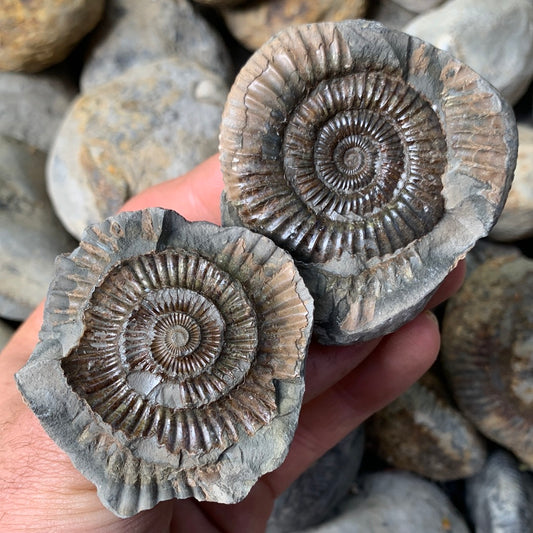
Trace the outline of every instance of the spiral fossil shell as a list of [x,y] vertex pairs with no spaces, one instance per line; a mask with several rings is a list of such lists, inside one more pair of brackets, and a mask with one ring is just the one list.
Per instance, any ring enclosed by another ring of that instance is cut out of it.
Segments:
[[499,94],[473,71],[444,52],[424,42],[370,21],[351,20],[338,23],[324,23],[293,27],[279,33],[253,55],[238,76],[230,92],[223,116],[220,137],[221,163],[225,181],[223,216],[224,224],[240,224],[267,235],[293,255],[316,302],[315,328],[322,343],[350,343],[390,332],[418,312],[456,262],[492,227],[507,194],[516,160],[516,127],[512,111]]
[[453,394],[461,410],[485,436],[510,450],[524,462],[533,468],[533,260],[510,255],[490,259],[474,270],[458,293],[448,301],[443,324],[441,360],[446,371]]
[[49,290],[41,340],[27,365],[16,375],[19,388],[49,434],[68,453],[76,467],[97,486],[100,500],[118,516],[128,516],[166,499],[191,497],[228,503],[242,499],[260,475],[275,468],[283,459],[295,428],[303,391],[303,364],[312,323],[312,300],[289,255],[268,239],[243,228],[219,228],[209,223],[189,223],[172,211],[155,209],[118,215],[88,229],[78,249],[58,261],[56,276]]

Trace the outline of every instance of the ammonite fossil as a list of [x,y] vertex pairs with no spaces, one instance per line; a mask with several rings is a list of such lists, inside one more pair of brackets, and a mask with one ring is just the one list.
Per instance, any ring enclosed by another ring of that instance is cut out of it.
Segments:
[[120,516],[128,516],[166,499],[187,497],[229,503],[243,499],[259,476],[277,467],[285,456],[297,422],[303,389],[303,365],[312,323],[312,300],[289,255],[268,239],[243,228],[221,228],[208,223],[189,223],[172,210],[153,209],[121,214],[89,228],[76,251],[60,258],[48,295],[39,345],[16,378],[20,390],[50,436],[67,452],[75,466],[96,485],[103,504]]
[[485,440],[480,436],[476,429],[453,405],[436,373],[430,372],[425,375],[398,398],[373,416],[367,424],[370,447],[378,456],[397,468],[404,469],[437,481],[447,481],[470,477],[478,472],[484,465],[486,458]]
[[460,409],[476,426],[488,438],[511,450],[524,462],[533,468],[533,260],[510,255],[490,259],[474,270],[458,293],[450,299],[447,305],[443,323],[441,359],[453,393]]
[[522,470],[518,461],[509,453],[498,448],[491,455],[481,471],[476,475],[466,480],[466,500],[468,509],[475,527],[475,531],[481,533],[527,533],[533,531],[533,474]]
[[369,21],[351,20],[338,23],[323,23],[294,27],[280,32],[253,55],[235,80],[226,104],[220,134],[221,163],[225,181],[224,224],[243,225],[268,236],[293,255],[316,303],[315,326],[320,341],[326,343],[351,343],[388,333],[420,311],[440,282],[481,236],[487,235],[503,206],[516,162],[516,126],[512,110],[491,85],[453,57],[420,40]]

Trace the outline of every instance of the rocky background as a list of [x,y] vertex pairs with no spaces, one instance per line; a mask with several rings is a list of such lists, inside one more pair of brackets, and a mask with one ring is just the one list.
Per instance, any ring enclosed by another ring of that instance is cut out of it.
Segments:
[[468,257],[468,279],[459,294],[438,310],[443,332],[442,354],[435,368],[407,392],[323,458],[278,501],[269,531],[378,532],[533,532],[533,314],[533,3],[529,0],[197,0],[106,0],[78,1],[42,0],[30,3],[12,1],[0,7],[0,349],[46,293],[56,255],[73,249],[85,226],[111,215],[131,196],[152,185],[183,174],[217,151],[219,122],[229,86],[241,65],[272,33],[289,24],[368,17],[424,39],[460,58],[496,86],[514,107],[519,125],[519,153],[515,178],[504,212],[491,234]]

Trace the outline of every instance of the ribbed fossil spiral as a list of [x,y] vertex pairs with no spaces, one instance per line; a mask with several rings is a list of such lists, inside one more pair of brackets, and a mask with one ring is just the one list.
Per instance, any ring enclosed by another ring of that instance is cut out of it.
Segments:
[[[393,300],[400,293],[404,309],[411,308],[410,317],[422,308],[424,300],[478,237],[475,232],[487,233],[507,192],[517,154],[512,112],[486,82],[452,57],[419,40],[369,21],[350,20],[337,23],[322,23],[286,28],[257,50],[239,74],[229,94],[223,116],[220,137],[220,159],[224,177],[223,222],[227,225],[242,225],[266,235],[293,255],[318,305],[315,321],[319,338],[326,343],[351,343],[390,331],[407,320]],[[465,218],[468,229],[457,241],[455,251],[444,244],[458,218]],[[424,289],[400,286],[419,278]],[[471,204],[486,202],[490,205],[479,208]],[[379,309],[384,293],[389,300]],[[431,245],[437,253],[428,254]]]
[[156,209],[123,214],[88,229],[77,250],[61,260],[48,297],[41,343],[31,363],[16,376],[24,395],[54,439],[67,450],[75,465],[97,486],[103,503],[120,516],[131,515],[164,499],[193,497],[230,503],[242,499],[260,475],[276,467],[283,460],[295,429],[303,390],[303,365],[312,323],[312,300],[289,255],[266,238],[242,228],[222,229],[208,223],[189,223],[174,212]]

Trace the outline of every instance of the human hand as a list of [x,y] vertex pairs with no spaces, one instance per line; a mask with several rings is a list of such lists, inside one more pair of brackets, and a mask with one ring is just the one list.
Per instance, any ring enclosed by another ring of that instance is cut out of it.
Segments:
[[[312,343],[306,366],[306,392],[297,430],[287,458],[277,470],[262,477],[244,501],[233,505],[198,502],[192,499],[161,502],[154,508],[127,519],[119,519],[101,505],[96,493],[96,488],[75,469],[65,453],[48,437],[31,411],[24,404],[12,376],[24,365],[35,346],[42,318],[42,304],[20,328],[0,355],[0,532],[37,531],[182,532],[263,532],[275,498],[321,455],[374,412],[393,400],[422,375],[434,361],[439,349],[439,331],[433,315],[425,312],[397,331],[382,338],[348,347],[326,347]],[[190,220],[206,220],[220,224],[219,196],[223,186],[217,157],[214,156],[186,175],[154,187],[127,202],[122,210],[132,210],[155,206],[174,209]],[[461,266],[451,273],[431,300],[429,308],[453,294],[462,281],[465,269]]]

